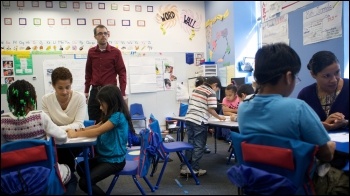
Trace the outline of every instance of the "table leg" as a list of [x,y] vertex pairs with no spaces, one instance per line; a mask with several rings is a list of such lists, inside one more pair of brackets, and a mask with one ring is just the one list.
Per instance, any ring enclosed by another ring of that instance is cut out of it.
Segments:
[[88,151],[89,147],[84,147],[83,152],[84,160],[85,168],[85,172],[87,183],[88,191],[88,195],[92,195],[92,188],[90,174],[89,162],[88,158],[89,160]]
[[216,155],[217,149],[217,137],[218,129],[220,128],[216,127],[215,128],[215,133],[214,142],[215,148],[214,146],[215,151],[214,151]]

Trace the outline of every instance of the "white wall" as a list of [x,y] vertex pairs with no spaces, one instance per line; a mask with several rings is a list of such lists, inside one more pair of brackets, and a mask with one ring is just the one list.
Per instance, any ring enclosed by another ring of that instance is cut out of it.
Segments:
[[[11,7],[7,8],[1,7],[1,47],[14,49],[29,46],[32,48],[36,45],[40,47],[40,43],[45,46],[48,42],[63,46],[84,45],[83,53],[94,44],[92,19],[100,19],[105,26],[107,19],[115,19],[116,26],[107,26],[111,34],[109,40],[112,45],[125,46],[129,49],[133,48],[136,42],[146,42],[146,44],[151,45],[152,49],[137,52],[158,52],[162,54],[170,55],[174,57],[174,73],[178,78],[178,82],[183,82],[187,87],[187,78],[193,76],[196,66],[185,64],[185,52],[205,52],[205,23],[204,2],[194,2],[190,1],[184,2],[177,1],[171,2],[137,1],[113,1],[105,2],[101,1],[97,2],[91,1],[93,9],[87,10],[85,7],[84,1],[80,1],[80,9],[76,10],[72,9],[72,1],[67,1],[68,8],[59,8],[59,1],[53,1],[53,8],[46,8],[45,1],[40,1],[39,7],[32,8],[31,1],[25,1],[25,7],[17,8],[17,1],[11,1]],[[161,91],[154,93],[129,94],[129,104],[137,102],[143,104],[145,113],[148,117],[153,112],[163,126],[165,123],[165,117],[178,112],[178,103],[175,98],[176,91]],[[163,13],[164,10],[177,11],[178,17],[176,21],[168,24],[171,28],[167,28],[165,36],[156,20],[157,13]],[[39,80],[33,80],[31,76],[15,76],[15,79],[26,79],[34,84],[38,92],[38,102],[43,94],[42,89],[44,84],[40,82],[42,71],[42,65],[34,64],[34,73]],[[198,30],[192,40],[189,39],[190,35],[188,24],[186,26],[180,16],[184,14],[191,17],[197,19]],[[2,93],[1,98],[1,109],[8,111],[6,100],[6,96]],[[61,25],[61,18],[70,18],[71,25]],[[136,25],[136,20],[145,20],[146,26],[141,28]],[[86,18],[86,25],[77,25],[77,18]],[[121,20],[130,20],[132,26],[121,26]],[[32,23],[34,18],[41,18],[41,25],[36,26]],[[4,25],[4,18],[12,18],[12,25]],[[19,18],[27,18],[27,25],[19,25]],[[55,18],[55,25],[49,26],[47,23],[48,18]],[[135,12],[135,5],[141,5],[143,11],[139,12]],[[118,6],[118,10],[111,10],[111,3],[116,3]],[[98,9],[98,3],[105,3],[105,10]],[[130,11],[123,11],[123,5],[130,5]],[[147,6],[153,6],[153,12],[147,12]],[[77,52],[70,49],[65,53],[72,53]],[[125,50],[123,54],[127,54],[131,50]],[[35,61],[35,55],[33,55],[33,61]],[[53,58],[50,54],[48,58]],[[1,80],[3,83],[3,75]]]

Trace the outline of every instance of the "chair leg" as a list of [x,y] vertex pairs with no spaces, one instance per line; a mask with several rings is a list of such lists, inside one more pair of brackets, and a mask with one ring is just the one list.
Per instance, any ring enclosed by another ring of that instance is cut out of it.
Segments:
[[199,185],[200,183],[197,177],[194,173],[190,163],[188,161],[183,153],[184,152],[179,152],[179,153],[181,156],[183,160],[186,164],[192,175],[192,176],[194,179],[196,183],[196,185]]
[[157,167],[159,162],[160,156],[159,154],[156,159],[154,164],[152,165],[154,166],[151,171],[150,175],[152,178],[156,170],[156,165]]
[[132,175],[133,180],[136,185],[140,191],[142,195],[146,195],[146,194],[138,180],[137,181],[136,175]]
[[157,182],[154,188],[157,190],[159,187],[160,182],[162,178],[162,176],[164,172],[166,166],[170,155],[167,153],[165,157],[162,169],[158,177]]
[[155,189],[146,177],[145,175],[143,178],[153,193],[154,191],[155,193]]
[[111,183],[106,193],[106,195],[110,195],[110,194],[116,183],[119,177],[119,175],[115,175],[114,178],[113,178]]
[[234,148],[233,147],[233,143],[231,143],[229,150],[231,149],[231,151],[227,161],[227,164],[229,164],[231,160],[233,154],[235,154]]

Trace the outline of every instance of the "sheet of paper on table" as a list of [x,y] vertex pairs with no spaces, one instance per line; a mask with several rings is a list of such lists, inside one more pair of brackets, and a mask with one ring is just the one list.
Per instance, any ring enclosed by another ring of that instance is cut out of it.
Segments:
[[349,142],[349,133],[347,132],[342,132],[338,133],[329,133],[329,135],[332,141],[339,142]]

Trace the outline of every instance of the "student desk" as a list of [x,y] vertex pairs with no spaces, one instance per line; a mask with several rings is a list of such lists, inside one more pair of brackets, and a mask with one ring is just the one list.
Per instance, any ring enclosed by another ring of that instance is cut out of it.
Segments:
[[232,131],[239,132],[239,127],[238,122],[235,122],[230,120],[230,116],[226,116],[225,115],[226,119],[225,121],[222,121],[214,117],[209,118],[207,124],[214,127],[215,129],[215,137],[214,141],[215,147],[215,154],[217,151],[217,137],[218,129],[225,128],[227,128],[231,130]]
[[[336,150],[341,152],[345,152],[345,153],[349,154],[349,129],[345,129],[347,130],[329,131],[329,136],[330,136],[332,141],[335,141],[336,145]],[[342,169],[345,171],[349,171],[349,161],[348,159],[347,165]]]
[[185,116],[174,116],[172,117],[168,117],[169,120],[175,120],[180,121],[180,127],[178,131],[177,132],[177,139],[175,140],[179,141],[183,141],[184,137],[184,128],[185,124],[184,126],[186,119],[185,121]]
[[79,147],[83,148],[83,152],[85,168],[86,178],[87,178],[88,192],[89,195],[92,195],[92,189],[90,175],[89,163],[88,158],[89,160],[88,153],[89,147],[90,147],[96,144],[97,137],[91,138],[83,137],[79,137],[77,138],[68,138],[68,140],[66,143],[59,145],[57,143],[56,147],[59,148],[70,148]]
[[[225,121],[221,121],[217,119],[214,117],[209,118],[208,121],[207,125],[209,125],[213,126],[216,130],[215,129],[215,134],[218,132],[217,129],[222,128],[228,128],[232,131],[238,131],[238,122],[235,122],[231,121],[229,116],[225,116],[226,118],[226,120]],[[169,119],[177,120],[181,122],[180,124],[180,128],[177,133],[177,141],[183,141],[184,137],[184,125],[185,121],[186,121],[184,116],[172,116],[174,117],[169,117]],[[214,141],[215,143],[215,154],[217,150],[216,136]],[[180,136],[179,134],[180,132]]]

